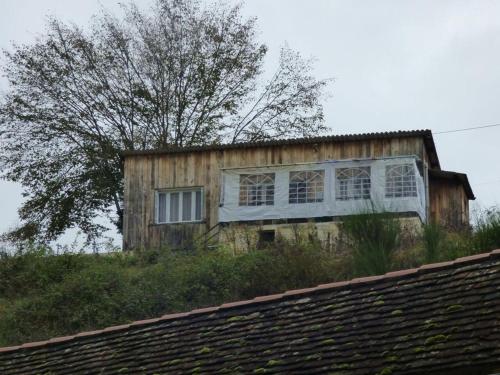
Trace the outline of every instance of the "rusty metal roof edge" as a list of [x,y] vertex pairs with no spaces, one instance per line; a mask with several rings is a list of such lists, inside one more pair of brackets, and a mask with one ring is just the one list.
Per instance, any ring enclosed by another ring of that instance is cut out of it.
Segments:
[[[421,129],[419,130],[406,130],[352,134],[329,135],[314,137],[293,138],[287,139],[266,140],[255,142],[243,142],[227,144],[215,144],[181,147],[173,147],[164,149],[142,150],[133,150],[123,151],[120,155],[125,156],[151,155],[160,154],[198,152],[204,151],[221,150],[243,148],[252,148],[287,145],[302,144],[308,144],[343,141],[351,141],[371,139],[378,139],[402,137],[423,137],[432,140],[432,132],[428,129]],[[429,146],[434,146],[433,140]]]

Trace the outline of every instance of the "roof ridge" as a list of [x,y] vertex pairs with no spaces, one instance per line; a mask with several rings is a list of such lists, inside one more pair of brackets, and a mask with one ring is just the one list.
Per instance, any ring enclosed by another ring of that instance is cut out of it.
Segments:
[[437,271],[456,265],[481,261],[490,258],[500,256],[500,248],[490,252],[477,254],[463,257],[450,261],[435,263],[425,264],[419,267],[389,272],[383,275],[370,276],[355,278],[350,280],[321,284],[309,288],[290,290],[280,293],[262,296],[258,296],[252,299],[226,303],[216,306],[196,309],[186,312],[166,314],[158,318],[154,318],[136,321],[126,324],[107,327],[103,329],[78,333],[74,335],[57,337],[42,341],[25,343],[20,345],[7,347],[0,347],[0,354],[28,348],[40,347],[53,344],[71,341],[81,337],[96,336],[110,332],[114,332],[123,330],[137,326],[143,326],[163,321],[177,319],[199,314],[210,313],[221,310],[227,310],[241,306],[260,304],[292,296],[296,296],[350,286],[354,286],[371,283],[388,279],[393,280],[422,272]]
[[330,134],[292,138],[265,139],[258,141],[247,141],[232,143],[209,144],[201,145],[194,145],[182,147],[176,146],[161,149],[141,150],[128,150],[121,152],[122,156],[139,155],[153,153],[168,153],[170,152],[202,150],[216,148],[231,148],[275,145],[293,143],[335,140],[336,139],[340,140],[352,138],[386,137],[399,136],[423,136],[432,137],[432,129],[410,129],[408,130],[399,130],[372,132],[354,133],[334,134]]

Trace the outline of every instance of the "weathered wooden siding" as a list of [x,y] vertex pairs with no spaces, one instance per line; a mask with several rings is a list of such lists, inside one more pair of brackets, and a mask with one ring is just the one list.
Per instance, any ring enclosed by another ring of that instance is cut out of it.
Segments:
[[[199,237],[218,222],[218,209],[222,168],[245,167],[311,162],[329,160],[409,155],[415,155],[427,162],[422,137],[406,137],[401,138],[307,144],[271,146],[199,151],[195,152],[147,155],[138,155],[125,157],[124,249],[143,248],[154,248],[171,245],[182,246],[181,236],[185,241]],[[204,222],[197,224],[154,224],[154,211],[155,189],[194,187],[201,186],[204,190]]]
[[431,178],[429,190],[430,202],[430,216],[431,220],[453,230],[459,230],[469,226],[469,200],[462,184],[457,181],[447,179]]

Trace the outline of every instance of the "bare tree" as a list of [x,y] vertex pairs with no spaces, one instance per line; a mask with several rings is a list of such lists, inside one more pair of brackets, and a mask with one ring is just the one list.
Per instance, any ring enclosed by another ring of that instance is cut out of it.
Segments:
[[261,140],[269,138],[313,135],[325,130],[321,103],[328,80],[317,80],[311,75],[312,65],[287,47],[282,49],[276,72],[266,82],[262,78],[262,64],[268,48],[257,42],[255,19],[243,19],[240,6],[232,7],[220,4],[204,7],[197,0],[158,0],[149,11],[144,11],[132,4],[123,7],[122,17],[118,18],[104,11],[96,17],[87,31],[51,18],[45,34],[29,45],[14,45],[11,51],[4,51],[7,62],[3,70],[11,86],[0,104],[0,167],[5,178],[23,184],[27,199],[19,212],[24,224],[10,235],[16,238],[54,239],[68,228],[77,226],[90,236],[97,236],[103,228],[94,223],[94,217],[104,214],[114,218],[119,229],[121,224],[123,170],[120,155],[121,151]]

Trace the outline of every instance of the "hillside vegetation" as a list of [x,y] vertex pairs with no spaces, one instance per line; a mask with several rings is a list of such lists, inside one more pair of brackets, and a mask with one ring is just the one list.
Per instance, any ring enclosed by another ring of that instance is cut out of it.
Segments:
[[0,259],[0,346],[6,346],[115,325],[174,312],[243,299],[360,276],[384,273],[391,270],[417,266],[424,263],[440,261],[500,248],[500,214],[494,210],[485,215],[474,230],[460,233],[449,233],[435,225],[428,225],[417,238],[403,238],[398,222],[383,215],[361,215],[345,220],[343,245],[334,251],[324,248],[310,233],[292,242],[279,239],[268,249],[251,251],[236,255],[226,249],[177,252],[167,250],[132,253],[89,254],[64,252],[57,254],[49,248],[31,246],[13,253],[2,252]]

